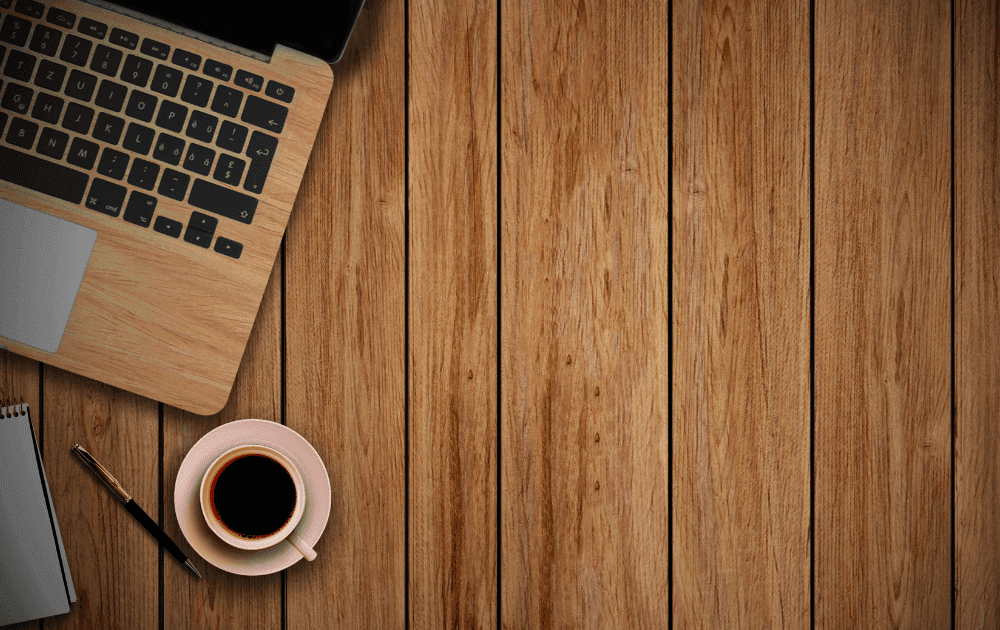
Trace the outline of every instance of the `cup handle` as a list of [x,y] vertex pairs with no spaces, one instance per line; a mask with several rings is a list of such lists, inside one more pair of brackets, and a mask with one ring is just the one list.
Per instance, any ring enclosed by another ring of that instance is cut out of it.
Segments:
[[292,546],[296,548],[307,561],[312,561],[318,556],[314,549],[304,542],[296,531],[293,531],[286,539]]

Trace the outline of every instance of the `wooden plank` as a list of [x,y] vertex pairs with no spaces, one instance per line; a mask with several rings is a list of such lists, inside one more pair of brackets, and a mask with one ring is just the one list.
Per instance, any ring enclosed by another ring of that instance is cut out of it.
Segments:
[[502,625],[513,628],[662,628],[669,618],[669,318],[668,112],[669,50],[668,2],[619,3],[562,1],[505,3],[501,10],[502,98],[502,218],[501,535]]
[[808,628],[810,623],[810,408],[809,2],[798,0],[767,3],[686,0],[675,3],[674,166],[674,628]]
[[821,0],[815,6],[815,620],[817,629],[854,627],[945,628],[951,624],[951,374],[950,87],[951,5],[947,0],[869,2],[860,0]]
[[326,628],[402,628],[405,623],[405,255],[405,36],[404,3],[400,0],[384,0],[364,9],[344,58],[336,66],[333,92],[286,238],[286,421],[314,445],[329,471],[332,487],[332,507],[329,523],[316,548],[319,558],[287,572],[287,630]]
[[[4,406],[4,401],[23,401],[28,404],[31,418],[36,438],[41,440],[41,410],[39,404],[39,363],[4,350],[0,350],[0,407]],[[39,630],[41,622],[37,620],[4,626],[4,630]],[[47,459],[43,450],[43,465],[48,468]],[[61,529],[63,519],[61,512],[57,512]],[[71,576],[73,568],[71,565]]]
[[1000,309],[1000,165],[997,151],[1000,141],[998,102],[1000,98],[1000,52],[1000,8],[995,0],[959,0],[955,6],[955,297],[955,443],[955,533],[956,629],[1000,628],[1000,474],[996,471],[1000,458]]
[[159,405],[154,401],[48,366],[44,373],[44,447],[46,472],[78,600],[72,605],[70,614],[45,620],[44,629],[95,628],[116,629],[157,628],[159,621],[159,544],[70,452],[73,444],[80,443],[120,481],[131,496],[155,520],[159,521]]
[[169,406],[164,406],[163,445],[164,530],[184,550],[204,578],[199,581],[167,552],[164,556],[164,584],[163,612],[165,628],[280,628],[282,615],[281,574],[253,577],[235,575],[218,569],[199,556],[186,541],[179,527],[174,502],[174,487],[182,461],[193,445],[211,430],[227,422],[250,418],[281,421],[282,368],[281,363],[281,305],[282,257],[279,253],[230,398],[221,413],[211,417],[197,416]]
[[496,461],[497,395],[497,80],[497,1],[451,3],[423,0],[410,3],[410,201],[410,470],[410,623],[413,628],[496,628],[497,581]]

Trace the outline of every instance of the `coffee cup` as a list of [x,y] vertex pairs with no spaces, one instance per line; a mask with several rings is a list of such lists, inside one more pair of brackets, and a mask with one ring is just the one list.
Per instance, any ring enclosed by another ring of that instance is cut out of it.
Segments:
[[314,560],[317,553],[294,531],[303,515],[307,499],[302,474],[296,465],[281,453],[271,448],[258,445],[242,445],[226,451],[214,460],[203,475],[199,495],[202,512],[209,527],[222,541],[234,547],[246,550],[266,549],[285,539],[308,560]]

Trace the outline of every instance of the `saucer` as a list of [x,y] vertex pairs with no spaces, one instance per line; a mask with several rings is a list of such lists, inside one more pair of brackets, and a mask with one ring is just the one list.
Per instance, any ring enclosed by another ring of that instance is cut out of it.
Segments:
[[304,542],[314,547],[325,529],[329,516],[331,504],[331,487],[327,470],[315,449],[298,432],[278,423],[264,420],[248,419],[228,423],[214,429],[201,438],[189,451],[182,462],[176,479],[174,498],[175,510],[181,531],[193,550],[212,565],[231,573],[250,576],[271,574],[288,568],[304,557],[288,542],[283,540],[273,546],[260,550],[242,550],[224,543],[210,529],[201,510],[199,491],[202,477],[212,462],[220,455],[231,448],[244,444],[256,444],[269,447],[288,457],[301,470],[307,499],[305,511],[297,528]]

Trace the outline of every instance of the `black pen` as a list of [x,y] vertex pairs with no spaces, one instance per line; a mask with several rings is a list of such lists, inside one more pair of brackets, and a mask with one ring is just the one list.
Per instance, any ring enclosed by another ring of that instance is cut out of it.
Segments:
[[180,549],[135,502],[113,475],[77,443],[72,450],[77,457],[111,490],[112,494],[122,502],[126,508],[146,530],[152,534],[176,559],[190,569],[199,579],[202,577]]

